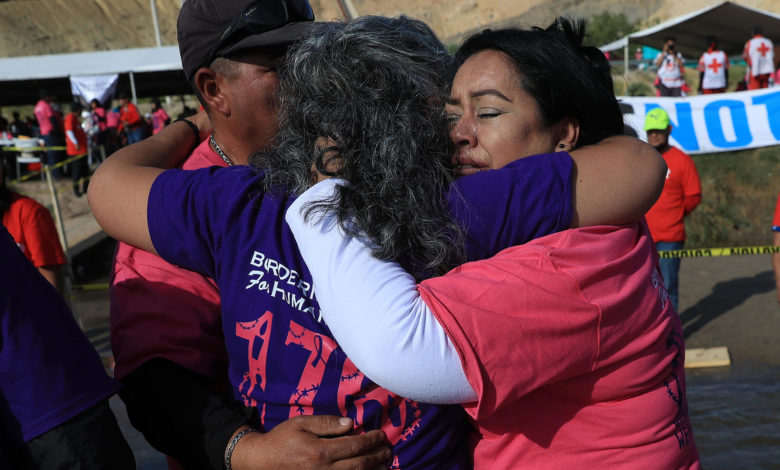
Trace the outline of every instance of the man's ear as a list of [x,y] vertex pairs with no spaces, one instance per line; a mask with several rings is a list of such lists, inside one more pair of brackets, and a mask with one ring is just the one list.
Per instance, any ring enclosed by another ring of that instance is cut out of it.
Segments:
[[194,82],[205,104],[206,109],[210,111],[228,115],[230,111],[228,103],[222,91],[222,83],[226,79],[209,68],[203,67],[195,72]]
[[558,126],[557,133],[557,139],[558,143],[556,149],[558,151],[570,151],[576,147],[580,134],[580,123],[576,118],[570,117],[565,117],[556,125]]

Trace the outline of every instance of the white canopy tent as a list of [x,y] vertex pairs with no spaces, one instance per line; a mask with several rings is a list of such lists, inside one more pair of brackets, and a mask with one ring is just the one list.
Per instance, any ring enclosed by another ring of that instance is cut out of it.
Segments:
[[[160,91],[170,89],[169,94],[177,93],[188,89],[183,73],[178,47],[174,46],[159,47],[32,56],[0,58],[0,105],[19,104],[28,103],[37,101],[37,88],[46,88],[55,89],[61,94],[68,94],[70,90],[67,77],[74,76],[118,74],[129,79],[129,86],[134,98],[139,84],[147,91],[146,95],[161,94]],[[144,76],[146,84],[139,83],[138,76]]]
[[128,72],[148,72],[168,70],[181,70],[182,66],[177,45],[164,47],[142,48],[106,51],[101,51],[3,58],[0,59],[0,81],[30,79],[52,78],[75,75],[98,75]]
[[720,48],[730,56],[741,54],[745,43],[751,37],[754,26],[762,26],[765,35],[777,45],[780,41],[780,15],[726,1],[667,21],[657,25],[628,35],[618,40],[600,47],[605,52],[624,48],[625,70],[628,70],[629,41],[661,49],[667,37],[671,36],[675,38],[676,50],[689,58],[698,58],[706,48],[706,38],[711,35],[717,37]]

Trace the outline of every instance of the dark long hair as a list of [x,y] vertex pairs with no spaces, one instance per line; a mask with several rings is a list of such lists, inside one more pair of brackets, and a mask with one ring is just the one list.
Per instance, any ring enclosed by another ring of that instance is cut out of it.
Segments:
[[551,25],[544,29],[536,27],[526,30],[510,27],[479,32],[466,39],[454,57],[459,67],[470,56],[485,50],[494,50],[504,53],[510,59],[521,79],[521,85],[536,101],[542,117],[547,125],[553,124],[565,117],[575,117],[580,123],[580,136],[577,146],[592,144],[612,135],[623,134],[623,117],[614,93],[609,63],[602,52],[596,47],[582,45],[585,34],[585,21],[559,17]]
[[[417,278],[443,273],[464,259],[462,231],[450,217],[446,197],[451,185],[450,147],[443,105],[454,70],[451,58],[443,45],[424,22],[405,17],[393,18],[366,16],[348,22],[324,25],[312,36],[293,46],[279,70],[280,86],[280,130],[275,149],[252,157],[252,164],[265,171],[264,191],[300,193],[310,187],[312,165],[325,174],[327,159],[334,157],[339,163],[332,175],[344,178],[349,184],[341,187],[333,200],[318,201],[308,208],[307,217],[327,212],[335,214],[342,228],[350,235],[363,235],[373,244],[372,254],[381,259],[396,259]],[[323,137],[330,139],[331,145],[325,148],[317,148]]]

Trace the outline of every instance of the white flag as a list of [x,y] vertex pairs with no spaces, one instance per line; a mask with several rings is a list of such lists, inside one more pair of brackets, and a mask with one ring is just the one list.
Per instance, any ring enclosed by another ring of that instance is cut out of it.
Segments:
[[70,76],[72,94],[75,96],[81,96],[87,104],[93,99],[98,99],[102,104],[106,104],[106,102],[109,98],[113,97],[118,79],[118,74],[110,75],[98,75],[76,76]]

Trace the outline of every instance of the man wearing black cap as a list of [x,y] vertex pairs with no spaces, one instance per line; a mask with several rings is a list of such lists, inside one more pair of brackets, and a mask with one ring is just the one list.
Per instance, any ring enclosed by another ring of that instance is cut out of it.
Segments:
[[[245,407],[231,398],[226,377],[227,359],[222,332],[219,295],[213,280],[169,264],[155,255],[121,243],[116,253],[111,292],[111,341],[116,363],[114,375],[126,385],[122,393],[131,421],[153,446],[175,458],[186,468],[236,468],[248,461],[260,468],[327,468],[337,460],[368,455],[363,464],[367,468],[381,461],[381,431],[336,439],[318,439],[350,431],[352,422],[329,416],[305,416],[286,422],[267,433],[245,433],[251,424],[258,425],[255,407]],[[289,44],[311,29],[315,18],[307,0],[187,0],[183,5],[176,25],[183,70],[212,122],[213,134],[194,148],[183,169],[246,164],[249,155],[270,145],[278,129],[275,93],[279,85],[274,68]]]

